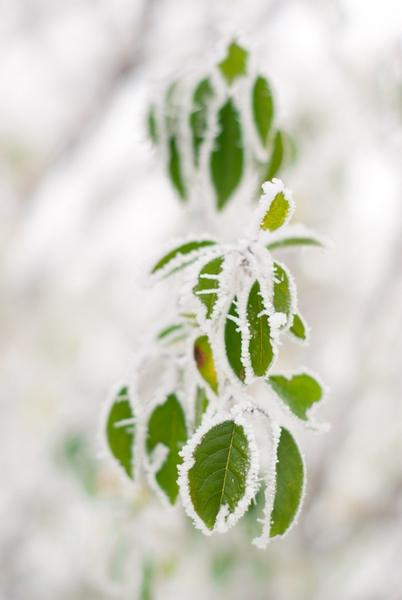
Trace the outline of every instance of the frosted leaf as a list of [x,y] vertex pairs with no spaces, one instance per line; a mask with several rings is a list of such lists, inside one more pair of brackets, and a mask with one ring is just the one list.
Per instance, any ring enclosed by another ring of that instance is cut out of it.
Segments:
[[263,530],[261,535],[253,540],[254,545],[262,549],[266,547],[272,538],[283,535],[289,531],[291,527],[296,521],[301,508],[305,490],[305,470],[303,458],[293,437],[287,429],[273,424],[273,456],[277,458],[271,461],[271,467],[266,479],[266,502],[263,519]]
[[270,537],[283,536],[296,521],[301,508],[305,487],[305,470],[303,458],[293,437],[288,430],[282,427],[280,433],[279,441],[277,451],[276,476],[276,488],[270,523]]
[[207,239],[192,239],[184,242],[177,246],[162,257],[154,266],[151,271],[152,274],[160,277],[164,277],[191,264],[194,260],[198,258],[201,252],[216,244],[215,240]]
[[165,327],[159,331],[156,337],[157,340],[171,345],[183,339],[185,339],[186,335],[186,329],[184,323],[175,323]]
[[209,162],[211,179],[216,195],[216,207],[218,211],[222,210],[226,205],[235,190],[239,184],[243,173],[244,161],[243,137],[239,113],[233,101],[230,97],[221,108],[218,113],[218,130],[217,135],[212,146]]
[[[156,482],[168,499],[171,504],[175,503],[178,493],[178,466],[181,462],[181,457],[179,451],[187,439],[187,430],[184,412],[175,392],[167,396],[165,401],[155,407],[150,416],[147,427],[146,449],[153,465],[152,471]],[[164,449],[159,449],[161,445]]]
[[311,374],[307,372],[299,372],[289,376],[279,375],[270,375],[267,380],[274,391],[296,416],[302,420],[307,421],[309,411],[315,403],[319,402],[323,397],[323,387],[319,380]]
[[181,152],[179,139],[177,135],[173,135],[169,138],[168,145],[168,173],[172,184],[181,200],[186,202],[187,198],[187,187],[184,179],[183,166],[183,162]]
[[296,303],[296,288],[294,281],[287,268],[282,264],[275,261],[274,266],[273,307],[277,313],[283,313],[285,316],[285,321],[284,326],[294,321],[292,316],[294,312]]
[[184,460],[180,470],[180,492],[185,510],[194,521],[196,526],[208,535],[215,531],[222,532],[227,530],[236,523],[246,510],[257,490],[258,457],[256,445],[253,434],[246,422],[240,415],[223,414],[204,422],[183,449],[182,454]]
[[280,426],[269,419],[269,426],[268,430],[269,436],[269,446],[268,465],[263,477],[264,493],[264,505],[263,514],[261,519],[262,529],[260,536],[254,538],[252,544],[261,549],[266,548],[270,538],[270,529],[271,515],[275,497],[276,487],[276,472],[277,452],[280,434]]
[[300,314],[294,314],[293,321],[291,327],[289,328],[289,332],[294,339],[302,343],[305,343],[309,342],[310,332],[309,328],[303,318]]
[[264,194],[261,199],[258,213],[260,217],[259,222],[260,230],[273,232],[287,224],[294,212],[294,203],[289,191],[284,188],[283,184],[280,180],[274,179],[273,182],[267,182],[263,184],[263,188]]
[[297,250],[301,248],[315,247],[324,248],[330,245],[329,242],[315,232],[303,225],[296,225],[289,226],[284,230],[280,230],[271,234],[269,238],[269,241],[266,246],[268,250],[272,251],[277,250]]
[[264,147],[267,143],[273,117],[273,102],[272,95],[269,84],[265,77],[259,75],[255,80],[253,87],[252,95],[253,118],[260,140]]
[[218,297],[219,282],[220,282],[219,276],[222,270],[223,262],[223,257],[217,257],[203,266],[198,277],[198,283],[193,289],[194,293],[204,305],[206,309],[206,320],[212,317]]
[[194,358],[197,368],[201,376],[216,395],[218,392],[218,378],[213,353],[208,337],[205,335],[203,336],[199,336],[194,342],[193,350]]
[[247,70],[248,52],[234,41],[232,41],[228,47],[226,56],[223,61],[219,63],[218,67],[222,75],[230,86],[234,80],[242,76],[246,75]]
[[226,356],[231,368],[240,381],[244,382],[246,376],[245,369],[242,360],[242,337],[239,325],[239,317],[237,305],[237,298],[235,297],[232,302],[225,323],[224,336]]
[[209,103],[214,94],[210,78],[205,78],[198,83],[194,91],[192,99],[192,111],[189,117],[189,122],[191,130],[193,151],[193,157],[195,166],[198,167],[199,165],[201,146],[205,139],[207,132],[208,119],[207,116]]
[[284,160],[285,148],[284,139],[284,135],[279,129],[275,133],[272,144],[272,148],[270,156],[266,164],[262,175],[261,182],[270,181],[274,179],[277,175],[280,170]]
[[105,430],[108,448],[112,456],[130,479],[134,478],[134,455],[135,423],[134,414],[129,397],[129,390],[127,386],[122,386],[113,401],[108,412]]
[[253,372],[255,376],[260,377],[265,375],[269,368],[273,360],[275,353],[273,348],[269,316],[261,292],[260,282],[256,281],[251,287],[247,304],[247,316],[249,331],[248,351]]

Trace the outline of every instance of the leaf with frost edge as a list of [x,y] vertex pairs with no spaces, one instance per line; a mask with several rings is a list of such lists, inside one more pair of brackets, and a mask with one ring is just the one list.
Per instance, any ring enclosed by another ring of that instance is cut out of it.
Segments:
[[[220,383],[212,344],[208,335],[200,331],[194,340],[193,351],[193,359],[197,370],[204,384],[208,384],[208,388],[214,395],[219,395]],[[201,365],[199,364],[197,352],[199,349],[206,357],[206,361]],[[200,346],[201,339],[203,344],[207,350],[203,350]],[[206,370],[204,374],[202,370],[206,365]]]
[[297,509],[292,521],[284,533],[270,537],[272,511],[274,504],[277,484],[276,479],[276,474],[277,454],[282,426],[276,423],[271,423],[271,437],[275,451],[273,454],[273,458],[270,462],[269,471],[265,480],[266,485],[265,494],[265,498],[266,502],[264,507],[262,525],[263,525],[261,535],[253,539],[252,543],[259,549],[265,549],[272,540],[284,539],[297,523],[302,509],[304,501],[307,483],[307,479],[305,459],[299,445],[291,432],[286,428],[289,433],[292,437],[297,447],[301,459],[303,470],[303,484]]
[[[248,295],[247,302],[247,321],[249,336],[247,351],[252,369],[254,379],[260,377],[265,377],[271,366],[275,356],[274,341],[274,336],[271,335],[271,325],[272,307],[266,303],[263,292],[261,289],[261,284],[258,279],[251,284]],[[261,334],[262,329],[267,329],[264,333],[268,334],[265,340]],[[264,368],[262,372],[259,371],[262,365]]]
[[[118,468],[118,471],[125,481],[133,484],[136,477],[138,458],[136,450],[138,432],[137,427],[138,416],[131,399],[132,393],[131,386],[126,382],[120,382],[113,386],[111,393],[104,403],[102,408],[98,438],[100,442],[101,454],[108,457],[111,463]],[[111,410],[118,400],[120,391],[124,388],[127,388],[127,393],[123,399],[128,401],[133,416],[132,419],[133,425],[137,428],[133,435],[133,439],[131,449],[132,454],[131,459],[131,469],[132,477],[129,476],[125,468],[116,456],[113,454],[109,445],[107,434],[107,427]]]
[[[239,297],[239,317],[242,336],[242,361],[245,368],[245,384],[250,385],[257,380],[266,376],[275,363],[278,355],[278,339],[281,333],[282,320],[276,317],[283,313],[276,313],[266,291],[265,287],[262,283],[260,277],[257,276],[256,280],[252,280],[247,288],[244,288],[242,293]],[[255,375],[252,366],[249,348],[250,338],[248,319],[247,307],[249,295],[255,281],[258,281],[260,286],[260,292],[267,316],[270,333],[270,341],[273,355],[271,360],[264,375],[260,376]],[[244,315],[244,324],[242,324],[242,315]]]
[[164,490],[161,489],[156,479],[156,474],[162,467],[170,450],[163,443],[159,443],[150,454],[145,450],[146,442],[148,435],[148,423],[155,409],[165,403],[169,395],[174,394],[182,408],[188,437],[189,434],[189,426],[188,412],[179,390],[176,374],[172,368],[165,376],[164,380],[156,392],[154,397],[154,401],[149,408],[144,419],[143,462],[147,481],[150,487],[166,508],[173,510],[177,503],[178,495],[174,504],[172,505]]
[[[234,96],[223,97],[223,103],[217,111],[214,137],[210,149],[208,160],[209,185],[215,197],[215,214],[223,212],[234,196],[244,178],[247,167],[247,154],[244,144],[244,138],[243,121],[241,117],[241,110]],[[229,118],[230,128],[225,120]],[[229,153],[230,167],[227,166]]]
[[[117,470],[120,476],[125,483],[129,482],[132,487],[139,488],[142,482],[143,473],[141,467],[144,455],[143,448],[144,437],[143,412],[137,389],[138,383],[138,379],[137,375],[149,352],[149,346],[139,351],[127,370],[127,376],[120,379],[117,383],[112,386],[110,393],[102,404],[97,435],[97,443],[99,450],[98,455],[101,457],[106,457],[113,466],[117,466]],[[128,388],[130,402],[136,421],[136,433],[134,437],[134,456],[133,471],[135,468],[135,479],[130,479],[120,464],[111,453],[108,445],[105,433],[105,427],[110,409],[118,392],[123,386]],[[153,341],[153,336],[149,339]]]
[[[301,427],[306,430],[312,431],[316,433],[327,433],[330,429],[330,425],[325,422],[320,423],[315,420],[316,412],[326,403],[329,393],[329,387],[323,383],[322,378],[310,369],[303,366],[293,370],[285,370],[271,375],[280,375],[288,379],[298,375],[308,375],[316,380],[321,388],[321,397],[319,401],[313,403],[306,411],[306,421],[297,416],[275,391],[272,387],[268,380],[267,383],[273,394],[281,411],[285,413],[296,426]],[[269,373],[268,378],[271,376]]]
[[302,346],[308,346],[311,340],[311,327],[307,323],[303,316],[301,315],[300,311],[297,310],[293,316],[294,317],[297,315],[301,321],[304,327],[305,335],[304,339],[297,336],[293,333],[291,329],[293,325],[293,320],[287,331],[287,333],[293,342]]
[[261,234],[272,233],[269,229],[262,229],[261,224],[266,216],[269,212],[274,201],[277,196],[282,193],[284,198],[288,203],[288,208],[286,216],[282,224],[273,231],[280,231],[287,226],[294,213],[295,207],[295,201],[294,203],[292,192],[284,186],[284,183],[279,179],[275,178],[271,181],[268,181],[262,184],[263,194],[260,199],[255,215],[256,223]]
[[[259,467],[258,454],[258,450],[252,429],[245,419],[233,410],[226,413],[221,413],[210,419],[205,419],[201,425],[183,448],[181,452],[183,462],[179,469],[179,490],[183,506],[187,514],[192,520],[195,527],[205,534],[209,536],[216,532],[223,533],[227,531],[236,524],[239,519],[243,516],[256,493],[258,488],[258,473]],[[226,516],[222,510],[224,507],[223,505],[217,517],[213,530],[208,529],[196,512],[192,504],[187,475],[189,471],[195,463],[193,456],[194,451],[208,431],[212,428],[228,420],[232,420],[243,429],[248,442],[250,453],[250,464],[245,483],[246,492],[244,496],[237,506],[234,512]]]
[[[193,288],[193,292],[200,302],[204,310],[204,316],[205,320],[213,320],[216,314],[216,305],[220,296],[222,295],[221,289],[221,281],[225,263],[225,255],[219,256],[209,261],[202,266],[198,275],[197,283]],[[220,262],[218,273],[203,273],[205,268],[211,265],[211,263],[219,260]],[[204,303],[203,296],[214,296],[214,298],[210,300],[212,307]],[[205,282],[211,282],[210,287],[205,289],[197,289]],[[213,287],[213,282],[216,282],[216,287]],[[210,312],[208,317],[209,310]]]
[[[320,234],[302,224],[296,224],[292,225],[287,225],[286,229],[280,228],[273,232],[267,232],[266,243],[266,247],[270,252],[279,250],[287,252],[304,250],[309,248],[328,249],[331,245],[330,241]],[[290,239],[307,239],[309,238],[315,243],[309,244],[294,244],[287,246],[275,246],[278,244],[284,243]]]
[[[286,315],[286,321],[285,325],[281,329],[281,333],[289,330],[293,323],[294,316],[297,311],[297,288],[294,277],[290,272],[287,266],[283,263],[276,260],[272,264],[277,264],[285,273],[287,277],[288,283],[288,287],[290,298],[290,303],[289,314],[282,313]],[[273,294],[275,291],[275,280],[274,283],[274,287]],[[274,278],[275,269],[273,272],[273,276]]]
[[[158,280],[162,279],[176,271],[181,269],[190,264],[204,252],[217,249],[219,245],[216,239],[212,236],[202,234],[198,236],[189,235],[170,242],[166,247],[166,251],[162,252],[160,257],[148,271],[152,280]],[[197,244],[202,244],[209,241],[209,243],[194,249],[186,253],[179,252],[160,267],[157,266],[172,252],[177,251],[181,247],[192,243]]]

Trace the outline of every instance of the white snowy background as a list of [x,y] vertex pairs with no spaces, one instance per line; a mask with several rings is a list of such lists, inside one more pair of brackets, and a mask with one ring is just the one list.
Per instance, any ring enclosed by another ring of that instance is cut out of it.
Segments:
[[[400,0],[162,0],[0,0],[0,475],[0,600],[176,599],[347,600],[400,600],[402,596],[402,278],[402,11]],[[309,473],[306,506],[299,523],[285,541],[274,543],[263,553],[249,547],[236,532],[204,542],[177,513],[169,514],[147,498],[134,498],[107,462],[98,459],[97,433],[100,408],[113,383],[123,374],[148,327],[164,313],[170,300],[145,285],[143,271],[170,237],[183,228],[183,215],[143,130],[143,113],[155,85],[178,68],[205,59],[228,31],[239,31],[249,40],[257,60],[274,85],[280,120],[296,139],[299,158],[282,176],[298,202],[297,218],[333,239],[333,249],[326,253],[305,252],[291,264],[298,281],[301,309],[314,331],[309,349],[284,347],[289,366],[305,365],[320,373],[332,392],[320,415],[333,425],[327,435],[302,436]],[[148,579],[155,595],[148,595]]]

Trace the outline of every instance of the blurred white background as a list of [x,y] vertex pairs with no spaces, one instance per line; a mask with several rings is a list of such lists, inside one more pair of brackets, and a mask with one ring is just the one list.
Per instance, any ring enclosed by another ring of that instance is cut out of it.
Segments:
[[[0,374],[1,396],[0,443],[0,600],[68,600],[158,598],[297,600],[402,600],[402,507],[402,276],[402,6],[399,0],[127,0],[0,0]],[[281,122],[297,141],[297,160],[282,176],[298,202],[297,218],[327,235],[335,243],[329,253],[305,253],[291,264],[298,279],[302,311],[314,330],[310,348],[286,348],[289,365],[305,364],[320,373],[332,392],[320,414],[333,425],[329,435],[303,437],[309,476],[306,506],[299,524],[285,541],[273,544],[263,553],[250,548],[237,534],[206,541],[192,534],[178,514],[168,515],[146,498],[134,498],[106,463],[98,459],[97,435],[100,406],[114,381],[123,374],[143,335],[165,309],[167,300],[145,285],[144,270],[171,236],[183,227],[183,215],[145,135],[143,120],[146,104],[156,85],[179,68],[213,55],[215,47],[228,32],[241,32],[249,42],[259,64],[272,80]]]

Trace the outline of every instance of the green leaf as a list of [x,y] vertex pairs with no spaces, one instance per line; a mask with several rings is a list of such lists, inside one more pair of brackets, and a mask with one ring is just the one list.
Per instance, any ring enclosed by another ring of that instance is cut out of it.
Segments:
[[148,134],[151,140],[154,144],[158,143],[159,138],[156,119],[155,106],[151,106],[148,112],[147,117],[147,124]]
[[213,95],[213,89],[209,79],[205,78],[196,86],[193,96],[193,109],[190,115],[189,119],[192,136],[193,154],[194,162],[195,166],[198,166],[201,147],[204,140],[207,127],[207,121],[208,105]]
[[267,80],[263,76],[258,76],[255,81],[252,94],[253,116],[257,131],[263,145],[266,145],[272,122],[274,109],[273,104],[273,100],[270,88]]
[[218,134],[214,141],[213,148],[210,157],[210,168],[212,181],[215,189],[217,201],[217,209],[222,210],[241,180],[243,170],[244,156],[242,134],[239,118],[239,113],[235,107],[233,102],[230,98],[222,107],[219,111],[218,116]]
[[[160,271],[170,263],[172,263],[172,273],[190,264],[202,249],[215,245],[217,243],[211,240],[192,240],[181,245],[175,248],[162,257],[155,265],[150,272],[154,274]],[[188,261],[183,261],[178,268],[175,259],[184,258],[188,255],[190,255]]]
[[260,224],[260,229],[264,231],[275,231],[285,224],[289,216],[292,207],[290,202],[286,197],[283,191],[279,191],[275,196],[270,203],[268,209],[264,215]]
[[218,394],[218,380],[212,350],[207,336],[205,335],[197,338],[194,343],[194,350],[193,348],[194,357],[198,370],[202,377],[211,388],[214,393]]
[[292,310],[293,302],[289,277],[287,271],[278,262],[274,262],[273,268],[274,268],[273,302],[273,304],[276,312],[284,313],[288,319]]
[[205,391],[201,386],[197,386],[195,403],[195,407],[194,428],[197,429],[201,425],[202,419],[207,409],[209,404],[209,400],[207,395]]
[[270,537],[274,537],[279,535],[283,535],[289,528],[296,516],[302,499],[304,486],[304,467],[303,460],[297,445],[294,439],[287,429],[281,427],[279,442],[277,452],[276,475],[276,489],[272,513],[271,514]]
[[289,332],[293,334],[296,338],[302,341],[307,341],[308,335],[306,325],[300,314],[295,314],[293,318],[293,322],[289,330]]
[[194,463],[187,473],[190,497],[195,512],[208,529],[212,530],[216,523],[219,512],[225,506],[228,511],[228,515],[234,513],[239,504],[243,499],[246,493],[247,479],[251,465],[251,454],[248,437],[242,425],[237,424],[234,420],[229,419],[210,428],[202,437],[193,452]]
[[173,333],[179,331],[183,329],[183,324],[178,323],[180,324],[173,324],[168,326],[164,328],[158,333],[157,338],[159,340],[161,340],[169,336]]
[[[219,279],[214,278],[221,273],[224,260],[223,257],[218,257],[207,263],[201,270],[198,279],[197,285],[192,289],[197,298],[206,306],[206,318],[209,319],[212,314],[218,297]],[[217,290],[210,293],[204,293],[209,290]],[[208,279],[209,275],[216,276]]]
[[274,357],[274,353],[270,335],[270,326],[267,314],[260,314],[266,309],[261,294],[260,284],[257,280],[251,288],[248,299],[247,308],[247,317],[250,331],[249,352],[253,371],[256,376],[264,376],[272,362]]
[[266,166],[262,182],[266,181],[270,181],[276,176],[280,169],[282,165],[284,158],[284,142],[283,133],[279,130],[277,130],[274,137],[272,146],[272,150],[270,158]]
[[172,135],[169,140],[168,147],[168,171],[171,181],[179,196],[183,201],[187,199],[187,193],[184,181],[182,170],[182,165],[181,158],[178,146],[178,140],[176,136]]
[[303,236],[293,235],[295,236],[285,237],[267,244],[267,249],[271,251],[277,249],[302,246],[310,246],[323,247],[323,244],[319,240],[312,237],[307,236]]
[[231,85],[234,80],[242,76],[246,75],[247,71],[248,52],[234,41],[232,41],[228,48],[226,57],[222,62],[217,65],[219,69],[229,85]]
[[[226,318],[224,337],[225,335],[225,348],[228,361],[233,371],[240,380],[244,382],[245,378],[245,370],[241,358],[241,354],[242,338],[241,334],[238,330],[238,325],[230,318]],[[234,319],[238,319],[237,300],[235,297],[228,312],[228,317],[233,317]]]
[[323,393],[322,387],[318,381],[312,376],[306,373],[301,373],[288,378],[281,375],[272,375],[267,379],[272,388],[281,399],[290,409],[296,416],[305,421],[308,420],[307,413],[314,403],[318,402],[322,399]]
[[163,404],[156,406],[151,415],[148,424],[146,447],[147,453],[151,454],[160,443],[167,448],[168,452],[165,460],[155,475],[156,481],[169,500],[171,504],[175,503],[178,493],[178,465],[182,464],[182,459],[179,453],[182,447],[187,440],[187,431],[184,412],[182,407],[175,394],[169,394],[166,400]]
[[135,431],[133,410],[129,400],[129,392],[127,387],[122,387],[118,393],[109,411],[106,426],[106,437],[109,449],[111,453],[121,466],[129,478],[133,480],[134,460],[134,439]]

